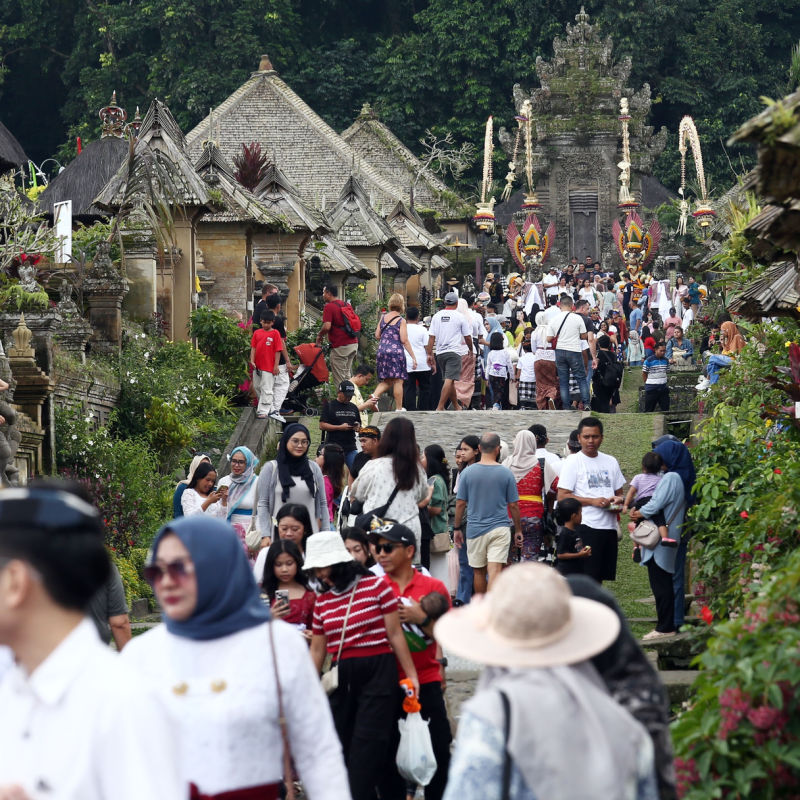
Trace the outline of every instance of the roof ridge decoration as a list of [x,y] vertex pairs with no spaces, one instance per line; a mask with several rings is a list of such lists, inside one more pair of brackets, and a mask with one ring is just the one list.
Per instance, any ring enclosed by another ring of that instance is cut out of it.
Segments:
[[449,249],[444,241],[449,236],[445,234],[438,237],[427,230],[421,218],[416,212],[406,207],[402,200],[399,200],[386,218],[388,225],[395,231],[404,247],[413,248],[434,252],[445,252]]
[[127,113],[124,109],[117,105],[116,91],[114,90],[110,101],[108,105],[100,109],[98,115],[102,123],[101,134],[101,138],[112,137],[123,138],[125,131],[125,123],[127,119]]
[[400,245],[398,238],[385,220],[373,208],[360,182],[355,176],[351,175],[345,184],[338,201],[328,215],[340,242],[346,246],[383,246],[391,250],[397,249]]
[[326,220],[324,215],[305,203],[297,190],[273,161],[267,165],[264,177],[252,193],[264,207],[272,214],[283,220],[294,230],[307,230],[313,233],[329,233],[331,229]]

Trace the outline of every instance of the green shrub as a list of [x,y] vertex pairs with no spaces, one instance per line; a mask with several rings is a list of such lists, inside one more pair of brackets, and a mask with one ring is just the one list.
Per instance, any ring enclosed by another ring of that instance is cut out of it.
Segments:
[[191,336],[196,339],[199,349],[218,366],[220,374],[230,386],[231,392],[248,378],[248,367],[250,348],[250,330],[241,327],[222,310],[202,306],[191,313],[189,331]]

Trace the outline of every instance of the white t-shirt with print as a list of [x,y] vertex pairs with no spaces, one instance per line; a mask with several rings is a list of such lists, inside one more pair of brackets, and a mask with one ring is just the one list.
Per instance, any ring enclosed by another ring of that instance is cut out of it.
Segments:
[[[591,458],[580,452],[571,455],[564,460],[559,478],[559,488],[569,490],[578,497],[593,498],[606,498],[614,496],[626,483],[616,458],[598,451],[597,457]],[[617,523],[616,513],[594,506],[582,506],[583,524],[595,529],[614,529]]]
[[586,326],[582,317],[574,312],[561,312],[549,321],[549,336],[558,337],[556,349],[574,352],[581,352],[583,348],[581,334],[586,333]]
[[414,353],[417,364],[416,369],[413,369],[413,363],[411,357],[405,349],[404,351],[406,362],[407,371],[431,371],[427,361],[427,354],[425,349],[429,340],[429,334],[427,329],[422,325],[418,323],[407,323],[406,327],[407,337],[409,343]]
[[493,377],[510,378],[514,373],[513,366],[508,352],[504,349],[500,350],[490,350],[487,357],[487,372],[488,376]]
[[467,347],[464,341],[464,336],[472,336],[472,324],[460,313],[455,309],[443,309],[435,314],[430,324],[430,335],[435,337],[435,352],[439,354],[447,352],[454,352],[462,356],[467,355]]

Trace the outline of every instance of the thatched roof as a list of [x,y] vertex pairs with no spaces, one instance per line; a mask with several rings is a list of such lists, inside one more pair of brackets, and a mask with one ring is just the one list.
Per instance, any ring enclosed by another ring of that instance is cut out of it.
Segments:
[[327,214],[339,242],[348,247],[360,246],[365,247],[383,246],[390,250],[396,250],[400,245],[399,240],[387,223],[372,207],[359,180],[351,175],[347,181],[336,205]]
[[308,262],[319,258],[321,270],[331,273],[339,273],[346,272],[350,276],[366,279],[376,278],[375,272],[368,267],[347,248],[338,243],[334,237],[329,235],[321,235],[310,241],[303,255]]
[[440,253],[448,251],[445,242],[447,235],[436,236],[427,231],[421,219],[415,212],[408,209],[402,201],[398,202],[386,218],[389,227],[395,232],[403,246],[413,251]]
[[[209,187],[196,171],[185,149],[185,142],[182,132],[165,104],[156,99],[151,104],[143,121],[135,144],[134,161],[153,159],[167,174],[174,190],[171,202],[184,207],[206,207],[214,211],[214,202],[208,192]],[[128,174],[127,159],[94,200],[96,205],[111,210],[118,209],[124,201]]]
[[374,166],[403,191],[403,198],[410,196],[410,188],[415,180],[414,201],[416,206],[435,210],[447,219],[461,219],[472,214],[472,208],[465,200],[457,195],[435,174],[428,169],[424,169],[421,161],[410,149],[406,147],[388,127],[380,121],[375,111],[366,102],[355,122],[340,135],[364,159]]
[[216,223],[241,222],[250,222],[269,227],[279,227],[283,224],[281,219],[272,212],[251,192],[243,187],[233,176],[233,169],[219,150],[215,142],[207,142],[200,157],[194,167],[211,190],[219,193],[224,210],[204,215],[200,221],[201,225]]
[[308,231],[318,234],[330,233],[331,229],[322,215],[303,201],[298,191],[277,166],[273,163],[268,165],[265,176],[254,190],[254,194],[270,213],[282,220],[295,231]]
[[44,192],[38,198],[37,205],[43,214],[52,215],[54,203],[72,200],[72,218],[92,221],[101,217],[107,217],[108,213],[94,204],[94,200],[124,163],[129,151],[129,141],[118,137],[109,136],[87,143],[82,150],[48,185]]
[[730,310],[747,318],[754,319],[777,316],[790,316],[800,319],[800,275],[796,263],[789,261],[781,261],[771,265],[761,277],[753,281],[728,304]]
[[198,157],[204,141],[215,138],[226,158],[232,161],[242,145],[255,141],[260,143],[263,152],[280,165],[286,176],[297,187],[305,204],[321,209],[354,170],[360,176],[376,206],[389,206],[399,198],[407,198],[408,189],[394,184],[370,163],[366,161],[280,78],[267,58],[263,58],[259,70],[187,134],[187,146],[194,159]]
[[28,161],[28,158],[17,140],[4,124],[0,121],[0,171],[5,171],[12,168],[16,168]]
[[384,252],[380,259],[382,271],[389,270],[396,270],[402,274],[411,275],[421,274],[425,269],[424,264],[410,251],[402,247],[393,252]]

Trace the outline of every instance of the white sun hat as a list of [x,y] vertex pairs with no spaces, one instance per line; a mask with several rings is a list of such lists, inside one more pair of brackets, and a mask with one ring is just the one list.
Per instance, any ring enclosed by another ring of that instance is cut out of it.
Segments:
[[353,558],[347,550],[340,534],[336,531],[320,531],[310,536],[306,543],[306,550],[303,568],[308,569],[328,567],[338,563],[353,562]]
[[579,663],[601,652],[614,642],[620,632],[620,621],[614,611],[598,602],[573,596],[565,579],[550,567],[535,563],[515,565],[503,571],[495,580],[490,592],[473,598],[469,605],[448,612],[436,624],[434,634],[437,641],[448,651],[479,663],[514,668],[540,668]]

